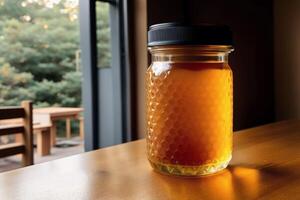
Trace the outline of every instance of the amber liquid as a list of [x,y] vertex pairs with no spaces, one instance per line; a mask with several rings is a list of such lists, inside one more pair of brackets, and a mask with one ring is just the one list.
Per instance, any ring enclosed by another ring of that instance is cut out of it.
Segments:
[[210,174],[218,171],[226,167],[231,158],[232,146],[232,72],[228,64],[224,63],[157,63],[152,64],[148,69],[146,78],[147,86],[147,148],[148,158],[153,167],[157,170],[166,173],[180,175],[194,176]]

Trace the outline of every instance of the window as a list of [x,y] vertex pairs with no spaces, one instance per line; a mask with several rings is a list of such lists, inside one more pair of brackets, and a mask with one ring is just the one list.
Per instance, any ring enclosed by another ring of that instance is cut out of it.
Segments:
[[82,90],[83,96],[83,103],[85,118],[85,150],[92,150],[97,148],[116,144],[131,140],[131,108],[130,75],[128,53],[128,41],[127,14],[126,6],[127,1],[111,1],[107,0],[103,1],[86,0],[80,2],[80,26],[83,75],[83,86]]

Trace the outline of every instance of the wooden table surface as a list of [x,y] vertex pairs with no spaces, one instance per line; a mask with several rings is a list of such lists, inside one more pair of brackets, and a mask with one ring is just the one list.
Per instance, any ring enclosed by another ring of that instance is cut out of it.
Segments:
[[228,200],[233,199],[300,199],[300,121],[286,121],[237,132],[234,136],[234,149],[233,160],[228,168],[217,175],[196,179],[171,177],[155,173],[148,164],[145,154],[145,141],[141,140],[82,154],[13,171],[0,174],[0,200],[21,199],[40,200],[49,199],[53,200],[80,199],[92,200],[97,199],[164,200],[173,199],[177,200],[222,199]]

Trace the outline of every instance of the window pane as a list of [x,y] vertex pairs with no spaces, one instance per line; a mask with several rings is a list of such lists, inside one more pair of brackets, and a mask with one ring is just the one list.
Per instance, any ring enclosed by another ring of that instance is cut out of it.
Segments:
[[106,68],[111,66],[111,36],[110,32],[109,7],[109,3],[101,2],[96,2],[97,28],[97,40],[98,60],[98,67],[101,68]]
[[22,100],[32,100],[35,107],[48,107],[52,106],[77,107],[81,105],[81,74],[79,54],[79,25],[77,17],[78,11],[78,0],[0,0],[0,106],[14,106],[19,105]]

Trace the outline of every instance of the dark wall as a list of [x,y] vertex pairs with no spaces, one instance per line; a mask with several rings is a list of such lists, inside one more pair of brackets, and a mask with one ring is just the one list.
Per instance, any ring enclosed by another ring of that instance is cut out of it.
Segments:
[[233,70],[234,76],[234,124],[235,130],[237,130],[268,123],[274,121],[274,88],[273,45],[273,0],[260,1],[256,0],[235,1],[223,0],[206,0],[202,1],[196,0],[179,0],[167,1],[152,0],[148,2],[148,25],[165,22],[182,20],[184,18],[193,23],[210,23],[225,24],[230,26],[234,34],[235,50],[230,57],[230,64]]

